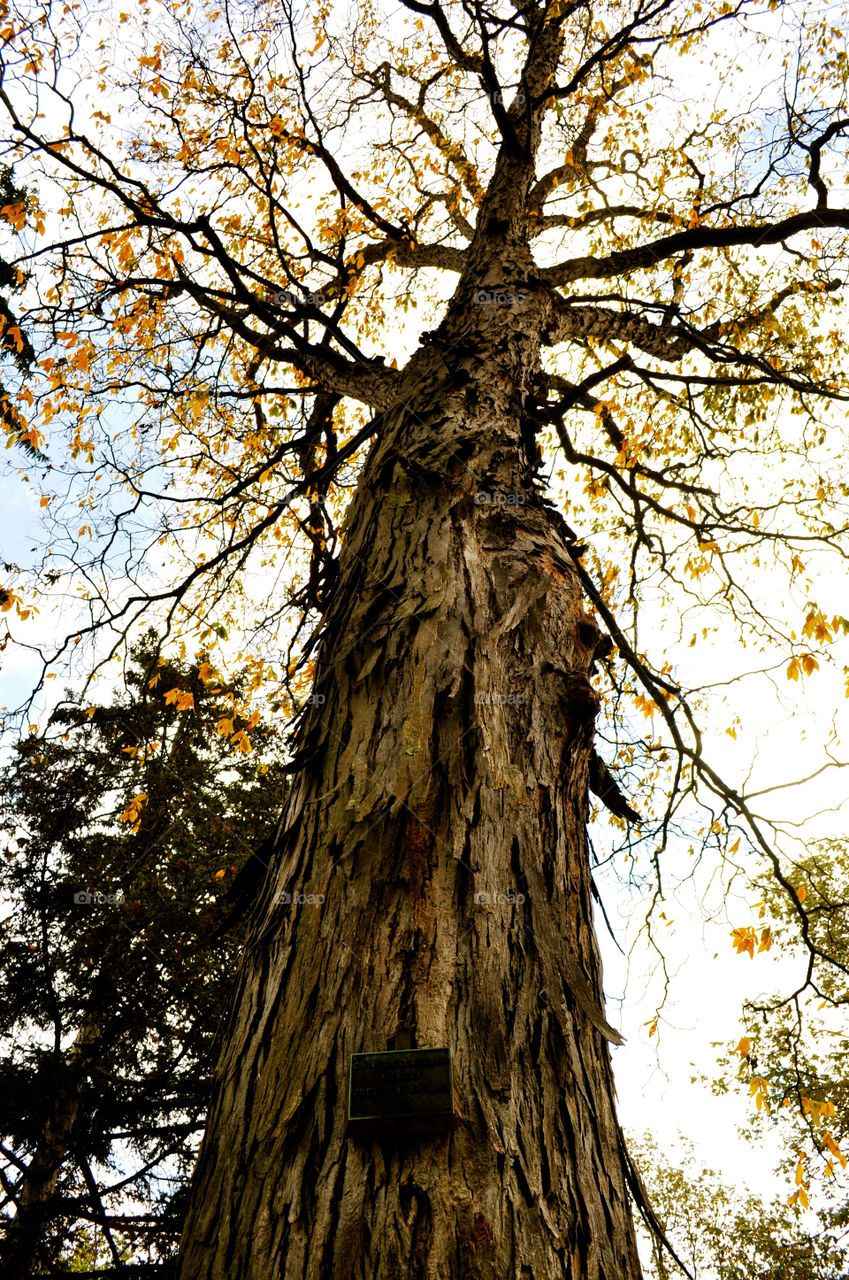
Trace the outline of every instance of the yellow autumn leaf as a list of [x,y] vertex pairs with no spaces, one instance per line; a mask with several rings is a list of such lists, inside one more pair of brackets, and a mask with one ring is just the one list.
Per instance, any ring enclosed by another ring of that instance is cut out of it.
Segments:
[[82,348],[70,359],[70,367],[83,371],[87,370],[91,360],[91,350],[88,348]]
[[753,958],[757,937],[755,930],[750,926],[732,930],[731,935],[734,947],[739,954],[747,953]]
[[166,705],[176,704],[177,710],[187,710],[194,708],[194,695],[190,692],[178,688],[174,688],[163,694]]
[[843,1154],[830,1132],[823,1133],[823,1142],[829,1151],[839,1162],[842,1168],[845,1168],[847,1164],[847,1159]]
[[141,825],[140,818],[141,812],[148,800],[148,795],[145,793],[139,793],[131,798],[123,812],[118,815],[118,820],[127,822],[131,824],[133,832],[137,833]]

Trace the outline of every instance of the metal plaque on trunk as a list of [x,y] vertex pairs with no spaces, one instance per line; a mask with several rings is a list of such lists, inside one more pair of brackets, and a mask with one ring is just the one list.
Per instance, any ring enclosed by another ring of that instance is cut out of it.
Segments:
[[372,1136],[403,1133],[442,1132],[455,1127],[459,1121],[454,1099],[452,1054],[448,1048],[435,1048],[352,1054],[349,1081],[348,1132],[353,1135]]

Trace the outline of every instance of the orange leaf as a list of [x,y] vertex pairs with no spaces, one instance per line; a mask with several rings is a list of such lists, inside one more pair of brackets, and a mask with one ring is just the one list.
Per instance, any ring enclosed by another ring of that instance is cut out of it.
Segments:
[[831,1133],[827,1132],[823,1134],[823,1141],[830,1152],[839,1162],[844,1169],[847,1164],[847,1159],[840,1150]]
[[757,936],[754,929],[750,927],[734,929],[731,934],[734,946],[739,955],[747,952],[753,958]]

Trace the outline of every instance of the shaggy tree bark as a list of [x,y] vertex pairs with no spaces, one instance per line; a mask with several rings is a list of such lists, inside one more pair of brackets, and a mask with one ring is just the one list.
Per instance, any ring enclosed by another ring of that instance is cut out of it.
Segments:
[[[615,1118],[608,1043],[619,1038],[606,1022],[592,915],[586,830],[588,771],[597,697],[589,679],[600,632],[584,609],[565,526],[535,491],[522,408],[538,374],[541,335],[551,313],[530,279],[531,260],[517,233],[525,214],[521,176],[505,161],[493,182],[481,233],[445,320],[406,368],[351,505],[337,584],[325,618],[312,702],[299,736],[298,773],[239,990],[184,1237],[180,1280],[284,1276],[289,1280],[369,1280],[386,1276],[626,1280],[640,1275]],[[452,1135],[363,1140],[346,1136],[346,1081],[351,1053],[445,1044],[454,1050],[462,1124]],[[298,894],[322,896],[324,902],[296,904]]]

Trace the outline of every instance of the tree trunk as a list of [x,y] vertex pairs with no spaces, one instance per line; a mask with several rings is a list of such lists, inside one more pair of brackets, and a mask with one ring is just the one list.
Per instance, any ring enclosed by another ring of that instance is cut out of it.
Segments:
[[51,1103],[50,1115],[17,1192],[15,1216],[8,1222],[5,1240],[0,1248],[0,1274],[4,1280],[24,1280],[29,1275],[44,1236],[61,1167],[68,1155],[81,1106],[81,1098],[88,1070],[97,1057],[102,1031],[100,1015],[92,1012],[84,1020],[57,1074],[58,1081]]
[[[539,343],[532,299],[482,303],[467,295],[408,365],[402,394],[366,464],[349,516],[336,590],[325,619],[312,703],[299,735],[299,769],[281,829],[279,850],[245,962],[184,1236],[179,1280],[449,1280],[635,1280],[640,1274],[620,1155],[607,1041],[619,1039],[604,1020],[599,961],[593,927],[586,831],[588,767],[597,697],[588,679],[599,631],[585,612],[561,523],[535,492],[522,435],[522,401],[536,371]],[[462,1122],[452,1134],[368,1139],[346,1136],[347,1073],[352,1052],[451,1046]],[[323,896],[323,903],[297,902],[299,894]]]

